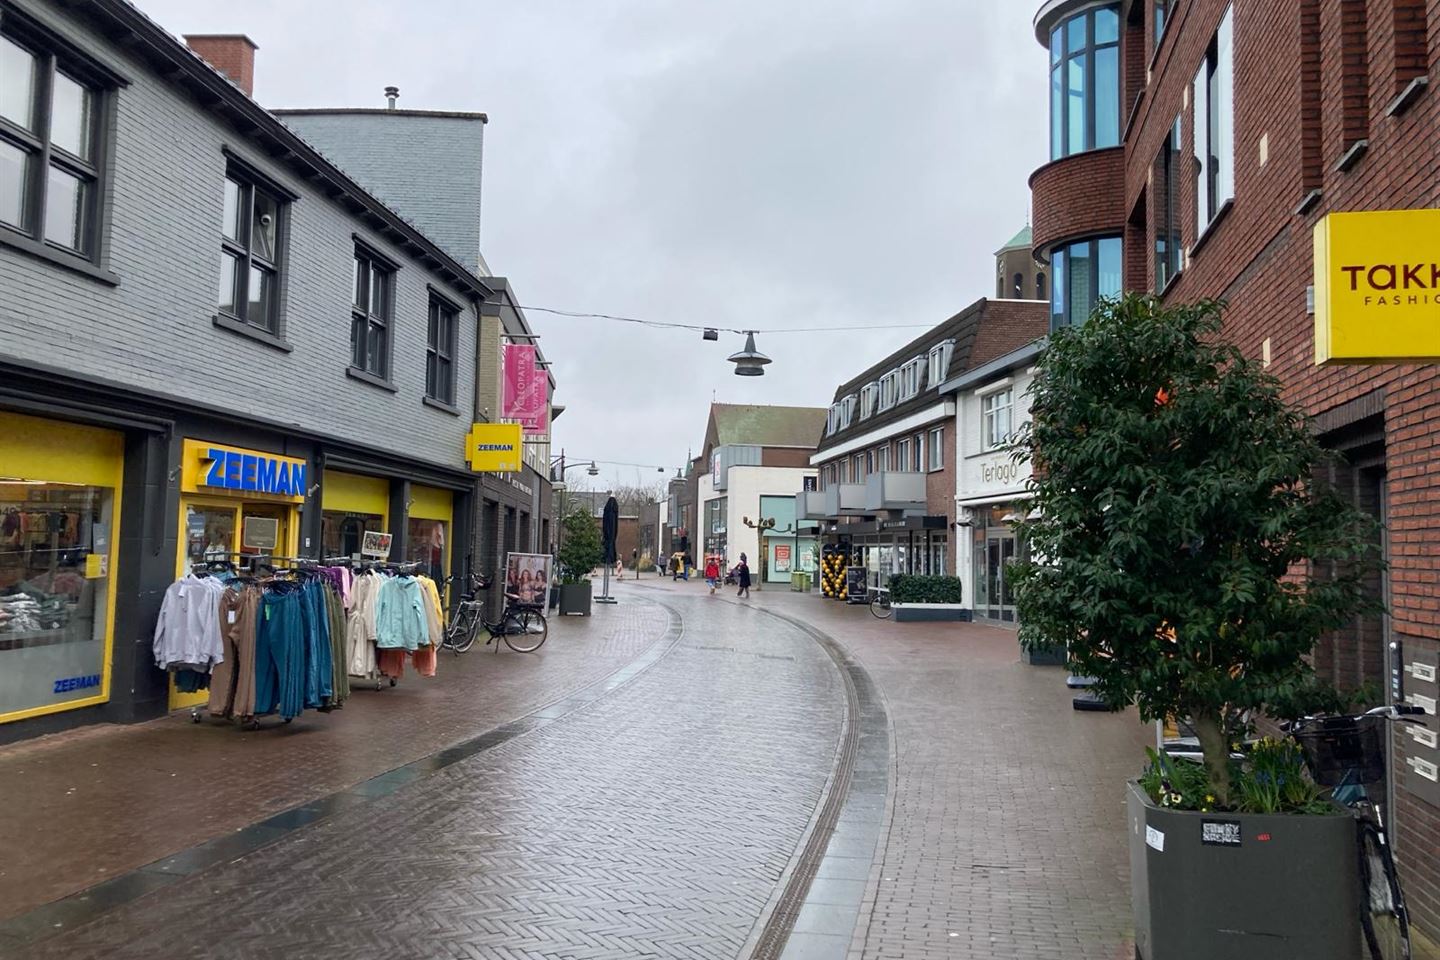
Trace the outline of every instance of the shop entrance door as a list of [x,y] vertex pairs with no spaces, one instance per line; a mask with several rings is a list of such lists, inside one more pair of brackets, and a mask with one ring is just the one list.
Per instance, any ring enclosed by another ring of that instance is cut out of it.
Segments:
[[1002,530],[992,528],[986,531],[985,539],[976,543],[976,617],[1013,624],[1016,618],[1006,567],[1016,558],[1016,539],[1014,535]]

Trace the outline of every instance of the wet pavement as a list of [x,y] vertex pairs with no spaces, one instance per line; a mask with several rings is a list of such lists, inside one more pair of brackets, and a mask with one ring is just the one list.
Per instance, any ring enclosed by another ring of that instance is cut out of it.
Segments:
[[[394,691],[361,691],[342,715],[306,721],[311,730],[243,732],[175,719],[0,749],[0,802],[17,812],[0,822],[1,956],[22,958],[351,957],[688,957],[823,958],[1128,956],[1128,901],[1121,783],[1138,767],[1147,733],[1131,715],[1074,714],[1059,670],[1020,664],[1013,633],[991,627],[877,622],[863,609],[768,588],[748,602],[709,596],[703,584],[650,580],[620,586],[621,604],[555,625],[539,656],[473,651],[432,682],[411,678]],[[76,835],[54,830],[53,808],[63,803]]]

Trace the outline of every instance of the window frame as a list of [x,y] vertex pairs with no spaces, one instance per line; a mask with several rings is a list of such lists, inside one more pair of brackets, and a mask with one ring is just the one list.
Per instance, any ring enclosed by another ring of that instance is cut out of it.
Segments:
[[[398,265],[379,253],[372,247],[357,238],[354,248],[351,293],[350,355],[346,372],[353,377],[379,386],[392,387],[393,356],[395,343],[394,326]],[[380,332],[383,345],[383,356],[379,365],[372,365],[370,354],[370,334],[374,329]],[[382,312],[373,311],[373,299],[377,272],[381,278],[383,299]],[[358,303],[356,299],[360,284],[358,280],[363,266],[365,276],[365,304]],[[362,326],[366,335],[357,339],[357,332]]]
[[[429,289],[427,311],[426,381],[425,400],[435,406],[440,406],[450,412],[459,413],[456,406],[458,391],[458,351],[461,308],[458,304],[437,292],[432,285]],[[440,314],[448,314],[448,334],[445,352],[441,351],[435,335],[438,326],[437,321]],[[440,363],[446,364],[446,383],[448,395],[442,396],[432,390],[432,380],[438,383]],[[438,368],[432,379],[432,367]]]
[[[1073,325],[1077,320],[1070,315],[1070,290],[1071,274],[1070,251],[1082,245],[1087,245],[1088,274],[1087,279],[1094,294],[1089,308],[1092,313],[1101,298],[1115,296],[1124,290],[1124,249],[1123,238],[1119,235],[1102,235],[1077,239],[1057,246],[1050,251],[1051,282],[1051,303],[1050,332],[1054,332],[1062,327]],[[1100,266],[1101,244],[1113,241],[1118,245],[1116,260],[1119,266],[1119,287],[1114,293],[1101,293],[1100,288],[1101,271]],[[1056,311],[1056,303],[1064,304],[1062,310]],[[1083,319],[1088,320],[1089,313]]]
[[910,472],[911,468],[911,459],[910,442],[909,438],[902,438],[896,441],[896,446],[895,461],[898,472]]
[[1204,59],[1192,82],[1192,153],[1195,164],[1195,227],[1196,247],[1234,201],[1235,142],[1233,4],[1228,6],[1207,48]]
[[922,473],[926,472],[925,467],[924,433],[918,433],[914,435],[912,443],[913,457],[913,468],[914,472]]
[[[1050,160],[1057,160],[1094,150],[1118,147],[1123,140],[1121,108],[1124,66],[1121,55],[1121,38],[1125,30],[1119,4],[1105,4],[1085,9],[1062,20],[1052,28],[1049,46],[1050,84]],[[1115,143],[1097,144],[1097,116],[1096,53],[1113,50],[1115,59],[1114,95],[1115,109]],[[1071,62],[1082,56],[1084,60],[1083,68],[1084,126],[1081,146],[1073,149],[1070,144],[1071,100],[1068,78]],[[1116,38],[1112,41],[1096,42],[1096,14],[1106,10],[1116,17]],[[1070,49],[1070,25],[1079,18],[1085,21],[1085,39],[1083,48]],[[1059,110],[1057,127],[1057,105]]]
[[952,338],[943,341],[931,347],[927,356],[929,378],[928,382],[931,387],[938,387],[946,378],[948,374],[948,368],[953,357],[956,341]]
[[[27,157],[21,188],[21,223],[0,222],[0,243],[114,285],[119,279],[101,267],[108,228],[108,200],[113,133],[111,121],[117,90],[128,85],[127,80],[69,42],[8,5],[0,4],[0,36],[34,58],[33,86],[30,92],[31,127],[0,116],[0,140]],[[55,75],[63,75],[87,93],[89,110],[81,134],[88,138],[88,156],[81,156],[53,142]],[[47,237],[52,169],[85,184],[75,231],[79,236],[79,247]]]
[[1182,118],[1177,115],[1156,159],[1157,209],[1152,237],[1155,260],[1155,294],[1163,294],[1179,275],[1183,269],[1180,197],[1182,177]]
[[[281,290],[286,274],[290,205],[298,197],[280,187],[272,180],[226,151],[227,162],[221,185],[220,280],[224,279],[224,266],[227,257],[236,261],[237,267],[231,286],[234,309],[227,309],[224,303],[216,302],[216,324],[280,342],[284,332]],[[275,209],[274,244],[273,257],[255,256],[253,251],[254,199],[257,191],[273,202]],[[266,312],[269,323],[256,323],[250,316],[250,275],[258,260],[260,270],[269,272],[271,280]],[[240,221],[240,236],[233,238],[226,236],[224,192],[228,183],[235,183],[241,192],[237,211]]]
[[[1013,385],[1008,384],[1002,387],[988,391],[980,395],[981,409],[981,429],[982,451],[989,452],[1005,449],[1013,444],[1015,432],[1015,401]],[[1002,437],[997,432],[996,428],[1001,410],[1005,411],[1006,431]]]
[[860,417],[863,421],[876,413],[880,392],[879,381],[871,381],[862,387],[859,394],[860,400]]
[[944,426],[938,426],[930,429],[927,435],[928,442],[926,472],[937,472],[944,469],[945,464],[944,447]]

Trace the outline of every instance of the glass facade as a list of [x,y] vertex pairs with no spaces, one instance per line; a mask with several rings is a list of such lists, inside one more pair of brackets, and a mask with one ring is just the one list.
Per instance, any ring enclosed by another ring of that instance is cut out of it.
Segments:
[[1119,7],[1112,5],[1087,10],[1062,22],[1052,31],[1050,43],[1051,97],[1051,160],[1089,150],[1117,146],[1120,138]]
[[1122,246],[1120,237],[1107,237],[1080,241],[1054,249],[1051,253],[1052,292],[1051,301],[1051,330],[1082,322],[1093,312],[1100,298],[1118,296],[1122,288]]

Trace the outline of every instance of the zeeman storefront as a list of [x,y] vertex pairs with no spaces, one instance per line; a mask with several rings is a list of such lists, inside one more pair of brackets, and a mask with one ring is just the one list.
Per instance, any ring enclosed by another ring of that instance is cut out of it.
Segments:
[[149,639],[166,588],[199,565],[221,560],[241,565],[260,555],[280,566],[299,558],[355,557],[367,531],[391,533],[391,561],[423,563],[437,582],[462,571],[470,540],[476,475],[468,469],[415,462],[312,437],[291,437],[201,418],[168,419],[155,410],[129,415],[93,413],[94,423],[71,422],[38,413],[39,403],[0,407],[0,743],[94,722],[146,719],[202,701],[206,695],[178,693],[149,657]]

